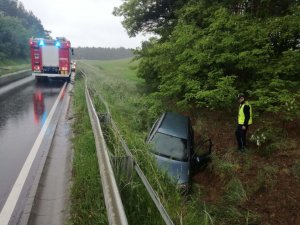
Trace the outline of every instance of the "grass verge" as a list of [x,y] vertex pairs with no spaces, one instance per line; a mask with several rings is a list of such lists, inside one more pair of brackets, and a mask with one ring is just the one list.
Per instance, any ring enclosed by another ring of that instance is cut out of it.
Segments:
[[88,114],[84,93],[84,81],[77,76],[77,79],[75,84],[73,101],[74,117],[73,129],[74,135],[72,142],[73,142],[74,155],[73,160],[73,183],[71,193],[71,217],[69,223],[71,224],[100,225],[108,224],[105,205],[100,182],[100,178],[98,164],[95,147],[94,138]]
[[30,69],[30,66],[29,61],[25,60],[7,60],[0,62],[0,76],[11,73],[16,72],[21,70]]

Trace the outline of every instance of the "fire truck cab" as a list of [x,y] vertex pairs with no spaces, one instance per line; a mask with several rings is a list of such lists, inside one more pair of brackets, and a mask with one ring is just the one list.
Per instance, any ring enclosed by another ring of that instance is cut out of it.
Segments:
[[71,44],[70,41],[63,37],[59,37],[55,39],[33,38],[30,39],[30,49],[32,70],[32,74],[37,80],[43,78],[43,77],[64,79],[68,81],[70,80],[71,70],[71,56],[73,52],[71,48]]

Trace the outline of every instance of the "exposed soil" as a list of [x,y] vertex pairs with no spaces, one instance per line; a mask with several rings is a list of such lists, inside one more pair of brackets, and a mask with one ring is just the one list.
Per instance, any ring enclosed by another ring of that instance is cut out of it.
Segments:
[[[235,128],[234,114],[224,117],[224,113],[216,113],[214,114],[202,112],[201,115],[194,115],[194,118],[202,118],[193,120],[195,131],[195,141],[199,140],[204,134],[213,140],[214,145],[213,150],[217,157],[224,161],[228,161],[238,165],[234,172],[234,176],[241,180],[243,186],[247,193],[247,200],[240,205],[242,208],[253,212],[259,216],[257,224],[266,225],[300,225],[300,215],[299,211],[300,205],[300,178],[294,173],[295,163],[300,163],[300,125],[299,121],[286,125],[287,137],[295,143],[288,149],[281,150],[273,153],[268,156],[264,156],[260,154],[256,146],[248,142],[249,150],[245,153],[240,153],[236,151],[236,142],[234,134]],[[222,199],[224,192],[224,188],[229,179],[228,175],[217,173],[213,168],[209,168],[204,171],[200,172],[193,176],[193,181],[199,184],[204,193],[201,200],[212,204],[217,204]],[[248,132],[247,136],[250,137],[251,133],[259,126],[253,124]]]

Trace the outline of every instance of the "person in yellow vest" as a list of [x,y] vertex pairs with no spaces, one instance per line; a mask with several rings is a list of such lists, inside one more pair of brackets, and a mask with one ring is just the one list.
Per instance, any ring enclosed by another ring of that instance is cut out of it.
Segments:
[[252,123],[252,108],[248,101],[246,101],[246,99],[245,95],[241,93],[241,94],[238,95],[238,100],[240,104],[239,106],[238,117],[238,124],[236,132],[235,132],[238,145],[238,150],[243,152],[246,148],[246,135],[249,125],[253,124]]

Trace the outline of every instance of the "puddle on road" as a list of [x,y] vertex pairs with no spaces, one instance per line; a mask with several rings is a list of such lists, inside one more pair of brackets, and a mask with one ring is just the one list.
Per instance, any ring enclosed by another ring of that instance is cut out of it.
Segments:
[[0,211],[3,206],[8,195],[25,161],[27,156],[33,145],[38,134],[50,111],[55,101],[64,82],[49,81],[49,82],[37,83],[33,82],[22,86],[7,93],[0,98]]

